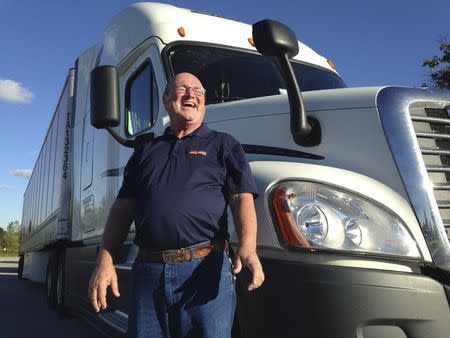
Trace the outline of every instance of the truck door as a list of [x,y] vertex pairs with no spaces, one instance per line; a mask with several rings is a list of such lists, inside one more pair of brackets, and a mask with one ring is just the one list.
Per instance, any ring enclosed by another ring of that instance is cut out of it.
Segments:
[[88,111],[84,118],[83,131],[83,142],[81,164],[81,192],[85,197],[82,202],[81,211],[83,218],[83,232],[89,232],[95,229],[95,225],[93,217],[94,207],[94,199],[93,195],[86,196],[86,191],[92,185],[93,177],[93,163],[94,141],[94,129],[90,123],[90,115]]
[[125,88],[125,128],[127,136],[132,137],[136,136],[150,129],[155,125],[158,111],[158,92],[156,82],[152,65],[149,59],[145,59],[138,67],[128,79]]
[[92,184],[93,164],[93,141],[94,135],[93,128],[90,124],[90,117],[89,113],[84,116],[83,138],[82,157],[82,170],[81,189],[84,190],[88,188]]
[[[85,246],[79,249],[80,260],[80,267],[77,271],[77,277],[80,282],[73,286],[81,297],[86,297],[86,287],[95,264],[102,235],[109,211],[123,180],[124,169],[134,149],[121,146],[107,131],[94,129],[90,124],[90,116],[89,111],[84,118],[83,141],[80,187],[80,215],[82,227],[82,236]],[[165,85],[165,75],[162,64],[160,51],[154,43],[160,40],[148,40],[123,60],[119,66],[120,107],[121,123],[114,130],[122,138],[131,140],[145,133],[154,133],[156,137],[161,134],[168,123],[167,118],[163,123],[163,116],[160,110],[162,106],[162,91]],[[121,283],[121,290],[128,290],[131,261],[136,254],[132,241],[134,237],[134,225],[132,225],[128,237],[115,258],[116,270]],[[121,310],[126,308],[127,298],[126,294],[122,294],[119,300],[109,305],[112,314],[116,308]],[[100,64],[108,64],[109,60],[101,59]]]
[[[123,128],[125,138],[133,139],[142,134],[153,132],[156,137],[163,132],[164,128],[159,111],[162,106],[161,101],[161,97],[165,82],[165,77],[160,58],[160,53],[155,45],[150,45],[136,60],[120,77],[121,99],[124,103]],[[133,151],[134,150],[120,146],[119,161],[120,171],[119,188],[123,178],[123,170]]]
[[[124,113],[121,128],[126,138],[133,139],[144,133],[154,133],[156,137],[161,134],[165,127],[162,121],[162,115],[161,110],[162,105],[161,98],[163,89],[165,85],[165,78],[160,59],[160,54],[156,46],[152,45],[141,55],[140,55],[129,69],[120,76],[121,91],[121,99],[123,103]],[[121,186],[125,166],[133,151],[132,149],[120,146],[119,151],[119,157],[117,165],[120,169],[117,173],[111,173],[111,175],[117,174],[117,190]],[[123,247],[119,250],[123,253],[122,260],[118,260],[120,263],[131,262],[135,255],[135,247],[131,245],[134,238],[135,227],[132,223],[128,237]],[[116,266],[116,271],[124,289],[129,289],[130,265],[124,265],[120,264]],[[126,302],[126,298],[122,295],[122,301]]]

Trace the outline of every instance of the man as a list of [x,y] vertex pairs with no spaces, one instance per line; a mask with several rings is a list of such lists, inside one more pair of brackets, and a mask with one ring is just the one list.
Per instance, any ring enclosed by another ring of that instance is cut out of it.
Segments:
[[[126,238],[131,222],[135,220],[136,230],[135,242],[140,249],[132,271],[128,335],[134,337],[229,337],[235,308],[234,275],[246,266],[252,273],[252,281],[248,287],[250,291],[259,287],[265,278],[256,251],[256,215],[252,197],[258,193],[242,148],[238,142],[229,135],[212,130],[202,123],[205,115],[205,92],[200,81],[191,73],[180,73],[168,82],[163,98],[165,108],[169,115],[171,124],[165,134],[142,146],[134,152],[127,164],[121,189],[111,208],[105,228],[102,245],[89,287],[89,295],[95,311],[106,308],[106,290],[109,285],[114,295],[119,296],[117,277],[113,264],[112,254]],[[228,257],[227,209],[228,203],[231,208],[236,229],[240,243],[232,266]]]

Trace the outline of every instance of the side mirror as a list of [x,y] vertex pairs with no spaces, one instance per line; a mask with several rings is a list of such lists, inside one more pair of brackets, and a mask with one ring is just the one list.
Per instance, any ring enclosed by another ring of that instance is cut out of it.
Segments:
[[90,94],[91,116],[91,125],[98,129],[105,129],[109,127],[117,127],[120,123],[120,114],[119,91],[118,71],[116,67],[103,65],[95,68],[91,72]]
[[91,71],[90,78],[90,87],[91,125],[98,129],[106,129],[113,137],[116,141],[125,146],[132,148],[136,146],[136,142],[133,140],[128,140],[123,138],[115,132],[112,128],[120,125],[120,113],[119,90],[119,86],[118,71],[116,67],[107,65],[103,65],[95,68]]
[[286,85],[290,107],[290,130],[296,144],[307,147],[315,146],[321,143],[321,130],[320,125],[317,119],[307,117],[306,114],[303,101],[298,83],[290,62],[291,58],[298,54],[299,50],[297,39],[294,32],[288,27],[278,22],[271,20],[262,20],[252,25],[252,34],[256,49],[263,55],[276,58]]
[[299,51],[298,43],[294,32],[288,27],[278,22],[271,20],[264,20],[253,24],[253,37],[256,48],[262,55],[276,57],[286,55],[291,58],[297,55]]

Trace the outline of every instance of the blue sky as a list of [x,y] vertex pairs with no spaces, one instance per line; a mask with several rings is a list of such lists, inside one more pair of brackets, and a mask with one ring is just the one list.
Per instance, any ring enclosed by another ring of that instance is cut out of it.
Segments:
[[[122,9],[133,2],[124,0],[30,1],[0,0],[0,213],[0,227],[6,227],[9,221],[21,220],[22,201],[30,173],[36,159],[68,70],[81,52],[97,41],[110,19]],[[450,0],[423,1],[411,0],[369,1],[337,0],[307,1],[283,0],[272,1],[234,0],[220,1],[192,0],[188,1],[165,1],[176,6],[210,12],[250,23],[267,18],[280,21],[290,26],[296,33],[298,38],[324,56],[333,60],[339,72],[349,86],[389,85],[418,86],[428,81],[426,69],[421,67],[423,60],[438,53],[438,40],[442,37],[450,37],[450,27],[448,17],[450,10]]]

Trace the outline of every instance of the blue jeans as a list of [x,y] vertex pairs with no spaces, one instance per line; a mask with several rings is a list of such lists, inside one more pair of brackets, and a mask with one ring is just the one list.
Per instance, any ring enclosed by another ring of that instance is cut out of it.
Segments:
[[158,337],[171,338],[187,337],[196,338],[223,338],[230,337],[236,303],[236,298],[234,284],[234,278],[231,273],[231,264],[227,254],[214,252],[205,257],[196,259],[180,264],[170,264],[147,262],[137,259],[133,264],[132,274],[128,324],[128,337],[138,338],[149,337],[154,338]]

